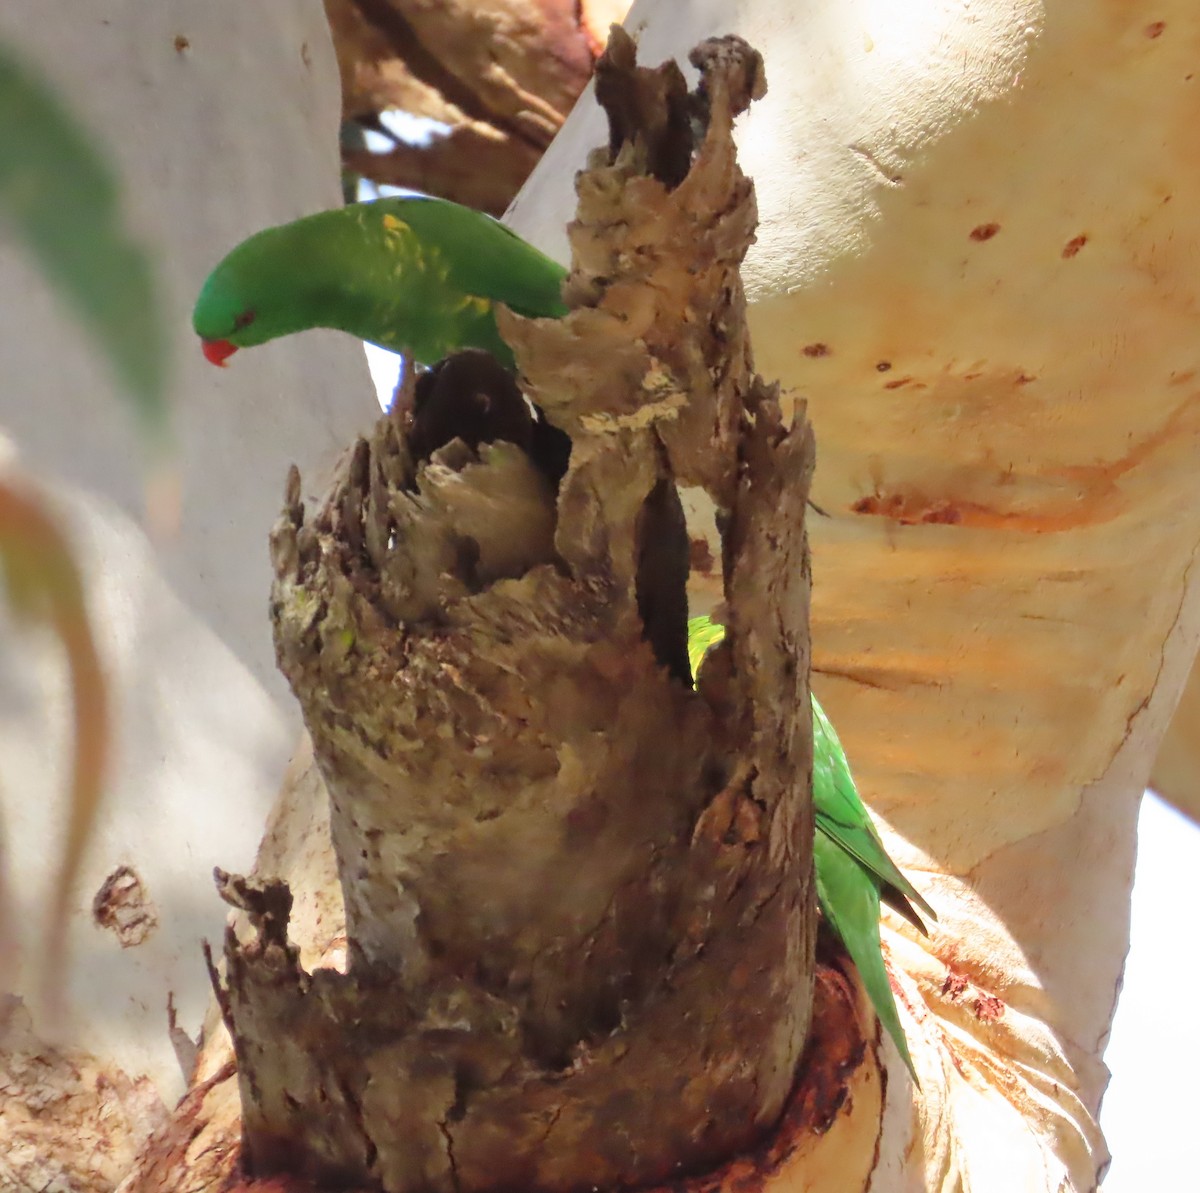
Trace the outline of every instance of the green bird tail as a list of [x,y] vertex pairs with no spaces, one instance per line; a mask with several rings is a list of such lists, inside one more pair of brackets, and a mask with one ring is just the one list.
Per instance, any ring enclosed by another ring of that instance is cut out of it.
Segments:
[[879,926],[880,904],[880,886],[877,878],[858,864],[857,859],[840,848],[835,841],[819,832],[814,836],[814,870],[819,904],[826,922],[842,943],[854,964],[877,1016],[895,1045],[915,1083],[919,1082],[900,1020],[882,951]]
[[813,702],[814,768],[813,782],[815,811],[818,827],[880,880],[881,898],[926,936],[927,930],[913,904],[931,919],[936,920],[936,913],[891,860],[859,795],[851,774],[844,749],[832,724],[814,696]]

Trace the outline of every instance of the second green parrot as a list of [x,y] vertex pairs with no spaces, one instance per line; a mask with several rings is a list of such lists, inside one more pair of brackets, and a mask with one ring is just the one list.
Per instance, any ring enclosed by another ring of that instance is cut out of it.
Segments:
[[[813,738],[814,872],[819,907],[825,920],[853,960],[876,1012],[915,1080],[916,1074],[897,1011],[882,952],[879,928],[881,902],[886,902],[923,932],[927,931],[913,905],[932,919],[937,919],[931,907],[891,861],[854,784],[844,750],[833,727],[814,695],[812,699]],[[688,645],[693,674],[697,674],[705,653],[723,639],[725,629],[704,616],[688,620]]]

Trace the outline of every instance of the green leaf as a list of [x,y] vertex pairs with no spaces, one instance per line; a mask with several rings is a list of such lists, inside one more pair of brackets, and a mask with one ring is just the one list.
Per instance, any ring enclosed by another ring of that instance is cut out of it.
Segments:
[[161,306],[155,295],[149,260],[143,250],[128,238],[120,223],[119,190],[108,167],[88,135],[38,76],[6,47],[0,46],[0,219],[8,224],[106,355],[126,391],[133,399],[142,426],[154,439],[164,439],[167,426],[166,391],[168,348]]
[[[68,665],[74,708],[74,750],[64,852],[52,899],[50,919],[40,946],[42,991],[49,1007],[60,1010],[71,899],[88,841],[93,833],[103,793],[111,743],[111,727],[107,688],[85,602],[81,577],[65,535],[38,496],[9,479],[0,479],[0,584],[6,585],[12,610],[26,620],[48,625],[58,637]],[[4,936],[6,908],[0,903],[0,937]]]

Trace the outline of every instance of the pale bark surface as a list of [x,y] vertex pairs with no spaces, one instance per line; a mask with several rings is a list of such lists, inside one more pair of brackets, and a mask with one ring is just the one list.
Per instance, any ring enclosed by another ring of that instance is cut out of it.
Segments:
[[1155,761],[1149,785],[1195,821],[1200,822],[1200,668],[1194,666]]
[[[298,718],[274,661],[265,611],[270,572],[266,539],[288,464],[297,460],[314,476],[377,411],[357,344],[321,336],[249,357],[223,372],[206,365],[192,341],[188,315],[198,287],[214,261],[250,231],[337,202],[337,72],[319,4],[247,5],[237,0],[59,0],[54,4],[9,0],[0,7],[0,37],[36,62],[103,145],[123,182],[129,225],[153,252],[176,353],[172,393],[182,489],[182,525],[176,538],[156,542],[143,526],[142,455],[128,410],[115,393],[107,370],[39,274],[0,230],[0,434],[6,456],[46,492],[78,550],[100,651],[112,686],[117,741],[108,798],[74,903],[66,1019],[54,1030],[33,1000],[50,886],[59,858],[71,705],[57,645],[10,623],[0,600],[0,826],[7,890],[15,902],[20,953],[0,960],[0,1188],[110,1190],[186,1082],[168,1021],[172,995],[183,1060],[212,996],[199,945],[222,931],[225,910],[212,894],[211,867],[249,864],[298,729]],[[92,900],[115,874],[97,919]]]
[[[1106,1074],[1098,1062],[1123,956],[1136,802],[1200,633],[1188,566],[1197,544],[1193,410],[1196,168],[1188,131],[1196,125],[1197,18],[1191,5],[1009,4],[910,4],[892,18],[876,5],[789,6],[673,0],[644,33],[643,60],[683,52],[701,36],[734,28],[763,45],[773,89],[738,132],[764,218],[748,264],[759,365],[806,395],[820,445],[815,498],[835,516],[814,526],[814,681],[843,735],[867,797],[900,832],[888,840],[903,865],[947,872],[932,894],[944,922],[931,952],[892,932],[887,935],[923,1081],[920,1114],[895,1064],[884,1084],[870,1050],[844,1063],[849,1097],[831,1099],[826,1132],[735,1166],[725,1178],[776,1177],[780,1188],[1091,1189],[1103,1152],[1093,1119]],[[171,1085],[172,1052],[158,1024],[168,988],[200,998],[188,940],[218,921],[202,872],[251,849],[285,736],[261,726],[279,715],[244,672],[271,684],[259,617],[265,572],[229,573],[222,560],[254,560],[285,461],[336,440],[302,394],[346,397],[321,336],[263,350],[214,383],[197,362],[188,414],[212,441],[188,474],[213,480],[174,575],[201,619],[142,578],[159,567],[129,520],[139,494],[96,372],[29,272],[5,259],[6,360],[48,343],[6,420],[58,470],[85,469],[83,519],[101,491],[124,503],[121,535],[96,534],[97,617],[129,632],[133,611],[168,611],[162,630],[126,664],[137,681],[149,656],[166,676],[127,718],[129,816],[101,834],[107,851],[79,908],[86,942],[92,890],[127,856],[160,864],[175,924],[135,950],[88,953],[89,1047]],[[303,76],[254,40],[322,59],[320,42],[280,35],[283,16],[240,5],[156,5],[153,19],[131,0],[57,28],[40,5],[0,13],[20,39],[43,38],[42,56],[123,142],[151,228],[214,257],[240,234],[337,199],[314,184],[310,125],[334,127],[334,104],[305,108]],[[285,795],[259,871],[288,878],[299,896],[292,924],[306,966],[344,957],[336,882],[308,826],[323,796],[314,774],[305,772]],[[201,1189],[236,1160],[237,1096],[213,1031],[195,1090],[165,1137],[180,1165],[161,1167],[145,1188]],[[40,880],[55,752],[49,721],[23,693],[24,721],[3,744],[6,830]],[[183,111],[207,113],[212,143],[170,136],[178,177],[164,188],[159,150],[128,99],[109,111],[109,94],[144,97],[145,77],[195,80]],[[561,246],[571,176],[598,135],[571,121],[538,177],[563,199],[533,190],[521,226]],[[172,46],[162,61],[140,43],[117,62],[95,56],[127,19]],[[212,11],[189,56],[174,49],[176,17]],[[248,181],[213,190],[212,175],[230,156]],[[874,1030],[869,1012],[844,985],[841,1011]],[[276,402],[276,416],[233,396],[233,385]],[[197,257],[179,299],[182,311],[209,261]],[[239,46],[211,69],[198,46]],[[44,659],[27,690],[51,690]],[[14,798],[12,774],[36,778]]]

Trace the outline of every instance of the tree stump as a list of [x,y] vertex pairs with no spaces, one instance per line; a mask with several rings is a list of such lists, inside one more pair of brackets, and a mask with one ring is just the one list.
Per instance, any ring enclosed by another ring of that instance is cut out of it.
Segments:
[[[300,700],[331,801],[332,836],[347,910],[348,968],[304,971],[287,932],[291,895],[285,883],[222,878],[223,895],[250,914],[250,934],[228,933],[218,996],[236,1047],[247,1169],[388,1190],[554,1190],[646,1184],[704,1169],[748,1146],[777,1121],[792,1089],[810,1018],[815,917],[812,905],[807,541],[803,521],[814,447],[803,413],[785,425],[776,390],[754,375],[739,268],[756,226],[753,187],[737,167],[731,122],[763,88],[761,58],[736,37],[704,43],[691,55],[702,81],[691,93],[678,67],[637,68],[632,40],[618,28],[598,68],[597,94],[610,116],[611,139],[580,175],[566,319],[529,321],[501,312],[527,395],[572,442],[569,468],[557,487],[515,444],[450,442],[417,460],[402,412],[388,414],[354,448],[319,511],[306,516],[295,472],[273,537],[273,617],[279,662]],[[681,669],[688,549],[677,486],[702,485],[722,512],[727,659],[719,694],[698,695]]]

